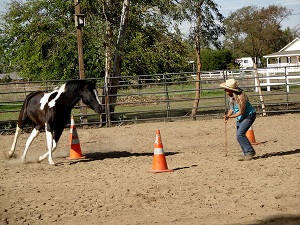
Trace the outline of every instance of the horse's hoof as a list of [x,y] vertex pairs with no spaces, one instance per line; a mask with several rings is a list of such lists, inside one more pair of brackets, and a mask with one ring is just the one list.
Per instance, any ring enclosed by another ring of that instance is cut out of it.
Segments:
[[56,165],[54,161],[50,161],[49,164],[50,165],[54,165],[55,166]]
[[3,154],[4,158],[8,159],[13,158],[17,158],[17,156],[13,153],[7,152],[9,153],[3,152]]
[[10,158],[14,157],[14,152],[9,151],[7,155],[8,158]]
[[44,160],[45,159],[41,156],[40,155],[38,160],[39,164],[40,162]]

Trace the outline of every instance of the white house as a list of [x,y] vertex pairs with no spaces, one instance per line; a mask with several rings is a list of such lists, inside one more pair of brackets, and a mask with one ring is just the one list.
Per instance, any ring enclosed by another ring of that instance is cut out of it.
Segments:
[[300,38],[295,38],[294,40],[277,52],[268,55],[262,56],[267,59],[267,67],[275,67],[294,66],[300,66]]
[[22,79],[18,74],[17,72],[14,72],[10,73],[0,74],[0,82],[2,78],[3,79],[7,76],[8,76],[13,80],[22,80]]

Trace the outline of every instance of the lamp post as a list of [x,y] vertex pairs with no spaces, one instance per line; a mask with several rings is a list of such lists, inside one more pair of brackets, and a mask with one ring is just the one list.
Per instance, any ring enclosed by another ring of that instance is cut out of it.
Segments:
[[[82,27],[86,26],[85,25],[85,19],[84,14],[81,14],[80,9],[79,0],[74,0],[75,12],[74,18],[75,20],[76,32],[77,36],[78,52],[79,72],[79,77],[80,79],[84,79],[85,78],[84,69],[83,47],[82,42]],[[83,123],[87,123],[87,119],[86,116],[87,112],[87,108],[81,101],[81,114],[82,114],[81,118],[81,122]]]

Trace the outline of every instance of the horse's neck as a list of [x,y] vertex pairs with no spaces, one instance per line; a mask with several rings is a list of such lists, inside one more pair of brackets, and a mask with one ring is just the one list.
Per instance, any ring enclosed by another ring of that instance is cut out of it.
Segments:
[[74,108],[76,104],[80,101],[80,97],[77,97],[73,99],[70,99],[70,103],[71,103],[70,107],[73,108]]
[[64,99],[66,107],[70,108],[70,109],[74,108],[75,105],[80,101],[81,97],[80,98],[80,93],[75,93],[77,94],[71,93],[73,94],[67,94],[65,100]]

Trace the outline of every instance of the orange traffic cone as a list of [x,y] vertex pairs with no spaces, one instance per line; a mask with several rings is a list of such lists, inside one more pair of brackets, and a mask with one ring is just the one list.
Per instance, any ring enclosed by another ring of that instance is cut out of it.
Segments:
[[70,146],[71,144],[70,152],[70,156],[66,158],[68,159],[80,159],[87,158],[82,154],[81,149],[79,139],[73,116],[71,118],[70,135]]
[[262,143],[260,142],[256,142],[254,132],[252,126],[251,126],[246,133],[246,136],[251,144],[253,145],[257,145]]
[[164,172],[172,172],[175,170],[168,169],[166,160],[165,156],[161,139],[160,131],[158,130],[156,130],[156,138],[154,146],[154,152],[152,169],[147,172],[159,173]]

